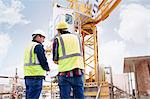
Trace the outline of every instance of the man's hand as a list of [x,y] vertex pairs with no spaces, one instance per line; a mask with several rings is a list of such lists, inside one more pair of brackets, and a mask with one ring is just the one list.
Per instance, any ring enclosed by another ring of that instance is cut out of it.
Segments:
[[54,61],[55,64],[58,64],[58,61]]

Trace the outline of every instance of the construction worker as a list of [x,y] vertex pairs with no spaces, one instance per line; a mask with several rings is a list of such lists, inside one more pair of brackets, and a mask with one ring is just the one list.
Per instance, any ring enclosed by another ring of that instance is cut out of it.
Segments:
[[[84,85],[83,76],[83,71],[84,67],[83,63],[82,52],[80,38],[77,34],[73,34],[67,31],[68,27],[68,24],[65,22],[60,22],[56,27],[56,28],[58,32],[58,36],[54,39],[53,46],[53,59],[54,63],[58,64],[58,72],[59,70],[58,79],[58,83],[60,90],[60,95],[61,99],[69,99],[73,97],[73,98],[78,99],[84,99],[84,88],[83,83]],[[71,89],[73,89],[73,96],[71,96]]]
[[46,71],[50,71],[47,60],[45,55],[45,51],[42,44],[43,43],[46,36],[44,32],[41,30],[37,30],[33,32],[32,36],[33,40],[32,41],[27,47],[25,50],[24,63],[24,71],[26,90],[26,99],[39,99],[40,94],[42,89],[43,79],[45,79],[45,73]]

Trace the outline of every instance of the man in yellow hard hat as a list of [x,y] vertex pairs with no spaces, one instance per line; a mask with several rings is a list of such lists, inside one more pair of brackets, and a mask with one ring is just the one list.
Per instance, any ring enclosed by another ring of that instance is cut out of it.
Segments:
[[[82,50],[81,45],[80,38],[77,34],[73,34],[67,31],[68,27],[68,24],[65,22],[60,22],[56,27],[56,28],[58,32],[58,36],[54,39],[53,46],[53,60],[57,65],[58,63],[58,68],[59,72],[58,77],[58,83],[60,90],[60,95],[61,99],[69,99],[72,97],[76,99],[84,99],[84,95],[83,94],[84,90],[83,83],[84,85],[83,78],[83,70],[84,68],[82,54]],[[69,95],[71,94],[71,87],[73,90],[73,96]]]
[[24,71],[26,91],[26,99],[39,99],[40,94],[42,89],[43,79],[45,79],[45,72],[50,70],[48,64],[47,60],[45,56],[45,51],[42,44],[44,42],[45,36],[46,38],[45,32],[42,32],[44,31],[37,29],[39,30],[34,31],[32,35],[33,40],[32,41],[26,48],[25,50],[24,59]]

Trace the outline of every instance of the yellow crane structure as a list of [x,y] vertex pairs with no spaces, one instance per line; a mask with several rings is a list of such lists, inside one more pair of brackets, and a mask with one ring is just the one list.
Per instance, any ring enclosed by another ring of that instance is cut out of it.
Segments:
[[[82,37],[83,52],[84,62],[85,67],[89,67],[94,70],[92,70],[92,74],[85,74],[89,76],[90,76],[88,81],[86,82],[99,82],[99,76],[98,78],[99,70],[98,53],[98,45],[97,34],[97,30],[96,25],[102,21],[104,21],[116,7],[121,1],[121,0],[98,0],[100,1],[101,1],[98,6],[97,13],[99,14],[95,16],[97,17],[92,18],[92,10],[92,6],[89,5],[81,2],[78,1],[80,0],[68,0],[70,3],[70,9],[73,9],[77,11],[80,11],[80,13],[76,13],[75,18],[75,28],[76,30],[81,29],[78,31],[81,31]],[[88,50],[90,49],[91,55],[87,55],[86,52],[88,52],[86,48],[90,48]],[[89,65],[92,64],[93,66]],[[89,17],[90,15],[91,17]]]
[[[110,14],[118,5],[121,1],[121,0],[80,0],[66,0],[68,5],[62,7],[66,9],[67,11],[68,9],[73,11],[74,25],[73,27],[75,32],[79,33],[82,39],[82,43],[83,55],[85,70],[85,96],[98,97],[96,98],[100,97],[100,88],[102,86],[107,86],[107,88],[108,88],[108,84],[105,81],[105,79],[103,71],[99,65],[98,54],[98,40],[97,27],[96,29],[97,24],[98,24],[106,19]],[[106,91],[107,95],[109,95],[109,93],[110,92]],[[58,4],[58,7],[62,6]],[[110,99],[108,98],[103,98],[106,99]],[[93,3],[90,3],[91,2]],[[102,88],[101,89],[102,91]]]

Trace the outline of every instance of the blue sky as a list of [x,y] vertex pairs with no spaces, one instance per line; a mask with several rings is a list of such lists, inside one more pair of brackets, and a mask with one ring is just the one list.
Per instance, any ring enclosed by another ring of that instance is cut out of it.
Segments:
[[[121,4],[119,5],[107,19],[98,25],[99,40],[100,60],[100,64],[104,64],[107,66],[113,66],[113,73],[122,73],[123,65],[123,58],[129,56],[141,56],[150,55],[150,0],[122,0]],[[23,76],[23,59],[24,49],[26,45],[31,39],[31,33],[37,29],[41,29],[48,33],[48,29],[50,21],[52,17],[52,0],[0,0],[0,74],[4,75],[8,75],[10,76],[14,75],[15,69],[17,67],[19,71],[19,75]]]
[[[0,15],[1,16],[0,19],[0,38],[2,38],[1,41],[5,43],[1,43],[0,47],[5,48],[0,50],[1,55],[0,56],[0,65],[1,71],[0,69],[0,74],[4,74],[9,75],[10,70],[12,72],[16,71],[15,70],[15,67],[22,67],[23,59],[24,49],[26,45],[31,39],[31,33],[36,29],[42,29],[46,32],[48,32],[49,23],[51,15],[51,11],[52,9],[50,0],[7,0],[0,0]],[[5,10],[1,11],[3,8]],[[7,17],[7,18],[5,17],[6,15]]]

